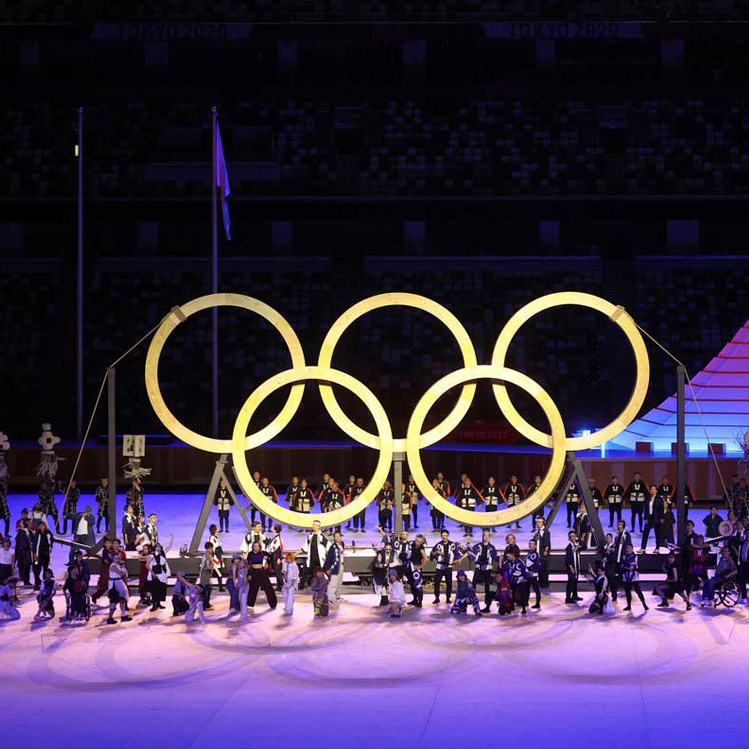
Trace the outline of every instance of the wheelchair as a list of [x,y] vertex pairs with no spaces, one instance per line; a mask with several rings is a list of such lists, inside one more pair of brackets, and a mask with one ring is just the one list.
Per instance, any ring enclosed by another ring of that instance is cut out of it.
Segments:
[[91,597],[87,591],[84,595],[84,603],[83,612],[80,612],[74,615],[72,609],[72,599],[70,593],[65,589],[64,594],[66,605],[66,609],[64,621],[68,623],[85,620],[85,622],[88,622],[91,616],[92,604]]
[[716,606],[720,604],[727,608],[732,608],[738,604],[741,597],[739,587],[737,583],[732,579],[728,579],[716,588],[714,601]]

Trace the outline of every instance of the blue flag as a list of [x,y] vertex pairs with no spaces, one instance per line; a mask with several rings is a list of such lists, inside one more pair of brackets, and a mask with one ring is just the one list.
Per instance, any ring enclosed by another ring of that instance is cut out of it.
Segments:
[[230,220],[227,200],[230,193],[230,188],[218,121],[216,121],[216,144],[215,142],[216,166],[215,183],[219,190],[226,239],[231,241]]

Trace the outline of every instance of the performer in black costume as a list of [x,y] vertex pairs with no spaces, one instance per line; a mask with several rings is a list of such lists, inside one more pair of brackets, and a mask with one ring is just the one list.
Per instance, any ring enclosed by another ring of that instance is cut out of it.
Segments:
[[643,531],[640,551],[645,552],[650,532],[654,530],[656,549],[656,553],[659,549],[663,542],[664,512],[663,500],[656,486],[652,485],[649,491],[649,497],[645,505],[645,526]]
[[622,579],[627,605],[623,610],[626,611],[631,611],[632,596],[631,595],[633,589],[636,593],[645,611],[649,609],[646,603],[641,589],[639,583],[638,560],[632,546],[627,545],[620,566]]
[[575,522],[580,501],[580,493],[576,482],[573,480],[568,487],[565,493],[564,499],[566,507],[567,523],[568,529],[572,529]]
[[[354,497],[354,491],[356,484],[356,478],[353,474],[350,475],[347,483],[341,488],[344,498],[344,504],[347,505],[351,502]],[[347,522],[346,530],[352,530],[352,520],[350,517]]]
[[632,545],[632,539],[630,533],[626,531],[626,525],[624,520],[618,522],[617,527],[617,532],[614,538],[614,556],[613,560],[614,566],[614,576],[609,578],[609,583],[612,594],[612,600],[617,600],[618,589],[622,579],[622,562],[626,548]]
[[422,569],[428,558],[426,551],[426,538],[421,534],[417,534],[415,540],[410,544],[409,551],[407,578],[411,587],[412,599],[409,603],[418,608],[422,608],[423,598],[423,576]]
[[[463,474],[461,483],[455,495],[455,502],[456,506],[469,511],[475,511],[478,505],[483,499],[471,480],[468,474]],[[473,527],[469,525],[464,525],[465,535],[473,535]]]
[[229,532],[229,523],[230,509],[234,504],[234,500],[224,480],[222,479],[216,492],[213,503],[216,507],[218,512],[220,529],[221,532]]
[[305,585],[309,585],[316,569],[323,567],[327,554],[327,548],[330,542],[328,538],[322,533],[320,521],[315,520],[313,523],[313,530],[308,536],[302,550],[307,557],[306,563],[300,573],[300,591]]
[[392,509],[394,505],[394,493],[392,485],[389,481],[385,481],[383,486],[377,496],[375,501],[378,509],[379,521],[379,526],[392,532]]
[[50,479],[45,479],[41,482],[38,494],[42,510],[45,516],[53,518],[56,531],[59,533],[59,523],[58,512],[54,496],[54,482]]
[[[365,532],[366,528],[365,526],[366,522],[366,508],[354,516],[353,521],[353,532]],[[358,498],[365,489],[365,485],[363,480],[360,476],[356,481],[355,485],[352,490],[350,502]]]
[[631,527],[634,532],[636,521],[639,520],[639,529],[642,533],[643,525],[644,506],[649,491],[646,483],[639,472],[635,472],[632,479],[625,492],[625,497],[630,504],[631,512]]
[[[519,481],[517,476],[513,474],[503,493],[504,500],[509,508],[519,504],[525,500],[525,493],[523,488]],[[515,524],[515,528],[520,529],[521,528],[519,519]]]
[[411,500],[411,509],[413,520],[413,525],[414,529],[418,529],[418,510],[420,502],[423,496],[415,482],[413,476],[409,474],[405,489]]
[[576,533],[573,530],[568,533],[569,542],[565,551],[565,566],[567,574],[567,582],[565,603],[575,603],[582,600],[578,593],[578,581],[581,569],[580,554],[580,549]]
[[[430,513],[432,520],[432,531],[435,533],[444,528],[445,518],[444,514],[432,505],[431,508]],[[444,481],[441,483],[437,477],[431,482],[434,489],[443,499],[447,500],[448,495],[443,488]]]
[[[344,495],[337,482],[333,481],[327,500],[327,511],[330,512],[343,508],[345,502]],[[341,526],[337,525],[333,530],[333,532],[341,533]]]
[[614,528],[614,519],[616,515],[617,522],[622,519],[622,513],[624,493],[624,487],[619,482],[618,476],[614,475],[611,479],[611,483],[606,487],[605,494],[605,498],[608,506],[610,522],[609,527]]
[[77,512],[77,506],[81,493],[80,489],[78,487],[77,482],[74,478],[70,483],[67,494],[67,497],[63,506],[63,520],[62,535],[67,535],[67,530],[68,520],[71,520],[71,527],[73,524],[73,519]]
[[539,583],[541,588],[549,588],[549,560],[551,549],[551,540],[550,533],[546,526],[543,515],[535,518],[536,526],[536,530],[534,534],[534,539],[536,543],[536,548],[541,558],[541,569],[539,573]]
[[452,577],[453,566],[464,558],[465,554],[461,554],[460,547],[449,540],[449,531],[443,530],[441,534],[441,541],[431,549],[430,558],[436,562],[436,568],[434,580],[434,589],[435,597],[433,603],[438,604],[440,600],[441,581],[445,580],[446,602],[451,603],[453,575]]
[[590,478],[588,481],[588,487],[593,501],[594,507],[598,510],[602,506],[603,502],[603,496],[600,490],[597,486],[595,478]]
[[[279,504],[279,500],[278,495],[274,487],[270,483],[268,477],[264,477],[261,479],[260,490],[265,496],[268,499],[276,504]],[[263,512],[258,511],[262,529],[269,531],[271,530],[271,517],[266,517]],[[254,521],[254,510],[253,508],[252,517]]]
[[539,583],[539,578],[542,568],[542,559],[536,548],[536,540],[532,538],[529,542],[529,550],[524,560],[523,560],[529,575],[528,583],[535,595],[535,603],[530,607],[534,609],[540,609],[541,595],[541,591]]
[[[504,499],[499,488],[496,484],[495,478],[491,475],[487,481],[486,485],[482,489],[481,494],[484,500],[484,507],[486,512],[498,512],[500,500],[504,502]],[[493,532],[494,528],[491,529]]]
[[109,529],[109,482],[108,478],[101,478],[100,485],[96,488],[95,497],[97,505],[97,514],[96,533],[100,532],[100,526],[103,519],[106,533]]
[[683,571],[681,566],[677,561],[675,550],[670,550],[666,561],[663,566],[666,577],[665,581],[657,585],[654,592],[661,597],[661,602],[657,607],[666,609],[669,605],[668,601],[677,595],[681,597],[686,603],[686,610],[691,610],[691,604],[684,588],[683,575]]
[[471,547],[468,552],[475,565],[474,569],[473,584],[476,589],[483,583],[485,596],[485,607],[488,607],[491,600],[491,584],[494,578],[494,566],[499,557],[496,547],[490,542],[490,530],[484,529],[482,533],[482,541]]

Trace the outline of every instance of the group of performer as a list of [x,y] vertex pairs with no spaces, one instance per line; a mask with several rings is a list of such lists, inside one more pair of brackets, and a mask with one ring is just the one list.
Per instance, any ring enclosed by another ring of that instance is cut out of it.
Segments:
[[[314,487],[306,478],[293,477],[284,494],[280,495],[268,478],[255,471],[252,478],[261,492],[269,499],[278,504],[282,496],[290,510],[308,514],[317,506],[322,514],[343,507],[357,498],[367,488],[363,478],[350,475],[345,483],[340,483],[327,472]],[[502,505],[513,506],[523,501],[541,482],[540,476],[527,491],[514,475],[503,489],[497,483],[494,477],[490,477],[482,490],[478,489],[467,474],[463,473],[454,493],[450,483],[440,471],[432,482],[435,489],[446,499],[453,498],[457,506],[472,510],[482,508],[489,512],[497,511]],[[401,513],[406,530],[419,529],[419,509],[422,503],[430,504],[417,486],[413,476],[409,475],[407,481],[402,484],[400,493]],[[392,530],[396,497],[394,485],[386,480],[374,499],[379,526]],[[223,480],[216,492],[213,503],[218,511],[222,530],[229,530],[229,514],[235,502],[231,492]],[[362,533],[366,531],[366,508],[348,521],[347,530]],[[430,507],[432,532],[439,533],[445,526],[445,515],[434,507]],[[251,510],[251,520],[259,519],[263,530],[270,530],[271,520],[253,506]],[[472,533],[472,528],[468,527],[467,532]]]
[[[550,532],[540,515],[526,550],[520,551],[515,535],[509,531],[501,548],[492,542],[490,530],[484,528],[481,541],[452,540],[446,528],[431,548],[421,532],[411,539],[408,530],[396,534],[378,525],[381,541],[374,545],[372,580],[379,602],[394,619],[400,617],[407,606],[422,608],[424,599],[424,565],[434,562],[433,605],[441,604],[443,592],[451,614],[465,613],[470,606],[476,615],[490,614],[495,604],[499,616],[541,608],[543,591],[549,587]],[[283,594],[284,614],[293,615],[297,590],[310,587],[315,617],[323,617],[342,602],[346,546],[340,529],[326,535],[317,519],[298,556],[285,550],[279,523],[267,534],[258,519],[244,536],[239,553],[225,559],[219,527],[211,525],[194,581],[178,572],[172,590],[172,616],[205,623],[205,612],[213,608],[211,601],[214,581],[229,594],[229,614],[246,621],[262,591],[271,610],[278,606],[277,591]],[[697,534],[690,520],[682,549],[671,547],[663,563],[664,579],[654,588],[664,608],[677,596],[691,609],[690,595],[702,588],[702,605],[710,605],[718,587],[734,579],[745,601],[749,569],[749,535],[745,518],[737,518],[729,511],[730,535],[717,532],[724,521],[715,505],[703,521],[707,537]],[[634,593],[645,611],[649,609],[639,581],[638,558],[625,520],[618,520],[616,532],[607,534],[587,572],[581,566],[581,543],[575,531],[570,529],[565,554],[566,584],[565,603],[577,605],[582,599],[577,588],[580,577],[591,578],[595,591],[590,613],[611,613],[621,591],[626,599],[625,611],[631,611]],[[39,607],[34,620],[55,617],[56,580],[49,563],[54,537],[44,520],[33,522],[25,509],[16,524],[15,548],[7,536],[0,547],[0,614],[18,619],[19,584],[30,586],[32,569]],[[104,598],[108,605],[107,624],[115,624],[118,607],[121,621],[130,621],[130,575],[127,568],[126,543],[106,538],[99,556],[100,572],[95,590],[90,584],[91,575],[83,549],[72,548],[63,585],[68,621],[88,620],[92,606]],[[159,541],[158,518],[152,513],[133,541],[139,566],[138,586],[139,606],[149,606],[152,612],[165,608],[171,571],[167,556],[172,541],[165,546]],[[93,530],[94,518],[89,509],[76,517],[77,523],[87,522]],[[710,550],[719,553],[714,576],[709,575]],[[466,558],[474,564],[471,575],[457,568]],[[128,504],[126,518],[133,518],[133,508]],[[406,603],[405,588],[409,587],[412,599]]]
[[[626,488],[615,474],[612,477],[603,494],[596,485],[595,479],[589,479],[588,486],[593,503],[597,509],[607,506],[609,515],[609,528],[614,528],[616,523],[622,519],[625,505],[630,509],[631,515],[630,526],[634,531],[639,524],[639,530],[646,537],[652,531],[655,536],[657,549],[667,542],[673,543],[673,530],[676,520],[677,501],[675,497],[676,489],[667,476],[663,476],[660,484],[648,484],[639,472],[635,472]],[[579,511],[581,500],[580,490],[575,483],[567,488],[564,499],[567,511],[567,526],[571,529]],[[685,484],[683,503],[688,510],[694,503],[695,497],[689,485]]]
[[[631,529],[639,528],[645,541],[653,534],[657,548],[673,543],[676,512],[675,487],[665,475],[659,484],[648,484],[637,471],[626,488],[615,475],[602,493],[593,478],[589,479],[587,488],[596,509],[608,508],[610,529],[622,518],[625,507],[631,510]],[[324,513],[346,506],[363,492],[366,486],[363,478],[351,474],[346,482],[340,483],[327,472],[314,487],[306,478],[293,477],[284,494],[280,494],[268,478],[256,470],[252,477],[261,492],[277,505],[283,500],[290,509],[302,513],[311,513],[316,506]],[[491,512],[521,504],[538,489],[542,481],[540,474],[526,487],[514,473],[503,486],[491,475],[480,489],[466,472],[453,484],[439,470],[432,480],[432,486],[443,498],[466,510]],[[405,530],[419,529],[419,508],[429,506],[432,533],[439,534],[445,527],[445,515],[429,503],[410,474],[400,490],[401,514]],[[575,528],[581,540],[590,533],[586,523],[587,509],[582,499],[582,488],[574,481],[562,489],[568,529]],[[391,481],[385,481],[374,500],[379,525],[391,531],[393,526],[396,492]],[[232,493],[223,480],[216,492],[213,503],[217,508],[222,531],[228,531],[230,511],[236,502]],[[366,508],[347,522],[346,531],[362,533],[366,531]],[[271,520],[253,506],[251,510],[252,521],[259,520],[264,531],[271,529]],[[689,508],[696,498],[687,484],[682,502]],[[473,535],[473,528],[469,525],[463,527],[467,535]],[[546,508],[541,507],[534,514],[534,518],[545,513]],[[522,529],[519,519],[514,525],[514,529]]]
[[[31,508],[29,517],[34,522],[43,521],[59,535],[67,535],[68,521],[71,521],[71,530],[75,535],[76,517],[80,514],[78,506],[82,492],[75,478],[66,484],[59,479],[55,479],[45,476],[41,481],[38,493],[38,500]],[[109,480],[103,477],[93,492],[96,505],[95,532],[100,534],[103,525],[104,532],[109,531]],[[131,506],[136,517],[144,516],[144,496],[141,481],[135,477],[126,494],[127,504]],[[57,494],[62,494],[62,514],[58,510]],[[6,536],[9,530],[6,525]],[[86,510],[91,511],[90,505]]]
[[[630,528],[642,531],[645,542],[652,533],[658,548],[673,542],[676,517],[675,487],[665,475],[659,484],[649,484],[636,472],[626,488],[615,475],[602,493],[593,478],[588,481],[588,489],[596,508],[608,508],[610,529],[621,519],[626,506],[631,510]],[[253,478],[261,492],[277,504],[283,500],[291,510],[308,514],[316,507],[324,513],[346,506],[363,492],[366,486],[363,478],[351,475],[342,484],[326,472],[314,487],[306,478],[293,477],[284,494],[280,495],[268,478],[255,471]],[[493,475],[479,488],[466,472],[453,485],[440,470],[432,480],[433,487],[445,499],[464,509],[491,512],[521,504],[536,491],[541,482],[541,475],[525,486],[515,474],[501,486]],[[33,522],[43,521],[59,535],[66,535],[69,521],[74,534],[81,491],[75,480],[71,481],[64,494],[62,513],[58,513],[56,494],[62,487],[45,479],[40,485],[38,502],[31,508],[30,517]],[[430,504],[410,474],[400,490],[401,513],[405,530],[419,529],[419,509],[428,505],[432,532],[438,535],[445,527],[445,515]],[[575,481],[562,490],[568,528],[576,530],[582,540],[589,532],[585,518],[587,511],[582,500],[582,490]],[[146,523],[143,486],[137,477],[128,489],[126,498],[132,520],[125,520],[128,532],[123,528],[124,541],[130,551],[139,526]],[[377,524],[389,530],[393,529],[396,494],[393,484],[386,480],[376,496]],[[231,512],[236,503],[234,493],[222,479],[212,501],[218,513],[220,532],[228,532]],[[109,481],[104,477],[95,490],[95,531],[109,530]],[[348,521],[346,530],[357,533],[366,532],[366,508]],[[271,531],[272,520],[252,505],[250,509],[252,522],[259,520],[263,531]],[[7,505],[0,497],[0,520],[5,517],[8,535],[10,516]],[[694,503],[694,495],[687,484],[683,500],[687,508]],[[542,506],[533,516],[542,515],[546,511]],[[466,534],[471,535],[474,528],[465,525]],[[522,528],[518,520],[514,525],[515,529]]]
[[[729,510],[727,522],[719,514],[716,505],[703,520],[707,537],[696,532],[693,520],[687,521],[684,543],[680,548],[670,544],[663,568],[665,579],[655,587],[654,593],[662,598],[659,607],[668,608],[670,600],[678,596],[686,603],[686,610],[691,610],[691,594],[702,588],[701,605],[714,605],[716,590],[731,580],[737,584],[742,601],[746,601],[749,576],[749,537],[746,518],[739,519]],[[633,590],[644,608],[648,609],[639,581],[638,557],[624,521],[619,521],[616,534],[606,534],[605,542],[599,549],[600,558],[595,565],[597,603],[602,614],[609,596],[616,602],[620,589],[624,591],[626,602],[625,612],[631,610]],[[566,555],[568,571],[568,597],[571,590],[575,591],[576,580],[579,574],[579,553],[573,531]],[[714,576],[709,576],[709,559],[711,551],[718,553]],[[724,535],[718,530],[723,521],[729,523],[731,533]]]
[[[75,481],[68,483],[60,524],[54,489],[45,477],[39,489],[39,502],[20,513],[13,544],[8,533],[0,549],[0,583],[7,588],[0,599],[8,615],[18,584],[33,586],[40,602],[39,619],[54,613],[54,577],[49,566],[56,535],[67,535],[69,521],[73,541],[64,588],[70,619],[88,618],[88,605],[106,597],[109,602],[108,623],[116,623],[114,616],[119,606],[122,621],[128,621],[129,588],[125,552],[137,552],[139,603],[156,611],[164,608],[171,571],[166,556],[172,544],[160,544],[156,514],[145,515],[143,486],[137,478],[131,482],[119,540],[106,539],[99,555],[101,570],[95,592],[89,590],[90,575],[83,550],[95,546],[96,534],[109,528],[109,491],[107,479],[102,479],[95,491],[96,515],[90,506],[78,509],[81,493]],[[714,506],[704,520],[704,535],[696,535],[692,521],[683,550],[673,550],[674,488],[665,476],[659,484],[648,485],[637,472],[625,488],[614,475],[602,494],[591,478],[588,487],[595,508],[608,507],[611,526],[616,522],[616,532],[593,544],[587,510],[576,482],[563,489],[570,537],[565,551],[566,603],[579,603],[580,551],[595,545],[599,556],[588,572],[597,594],[592,609],[602,612],[623,592],[630,611],[633,591],[647,610],[639,583],[638,556],[622,515],[625,504],[631,509],[632,531],[638,522],[643,535],[639,551],[644,551],[651,532],[658,551],[662,545],[672,547],[664,566],[665,579],[657,589],[663,602],[680,595],[690,609],[690,594],[701,586],[705,602],[711,600],[717,586],[735,577],[745,600],[749,550],[744,515],[739,518],[729,511],[730,536],[720,530],[724,520]],[[542,506],[534,515],[535,532],[523,553],[510,532],[501,550],[491,540],[494,529],[485,529],[478,544],[468,540],[474,529],[467,527],[461,540],[451,540],[443,514],[431,507],[432,530],[441,536],[430,548],[423,533],[410,540],[411,528],[418,529],[418,508],[424,497],[410,475],[399,493],[405,531],[393,534],[394,488],[386,481],[375,500],[382,542],[376,546],[373,573],[374,590],[394,618],[406,607],[405,589],[411,589],[410,605],[419,609],[423,603],[423,567],[429,559],[434,563],[434,604],[440,604],[443,586],[446,602],[455,613],[466,611],[469,605],[479,614],[489,613],[496,602],[499,615],[540,608],[543,588],[548,587],[548,560],[552,546]],[[318,520],[304,542],[301,561],[283,549],[282,527],[252,507],[252,528],[231,560],[225,559],[220,536],[228,532],[231,510],[237,497],[222,480],[214,498],[220,526],[212,525],[194,582],[178,573],[172,595],[172,613],[189,621],[204,620],[204,612],[211,609],[213,582],[230,594],[230,612],[246,619],[262,590],[271,609],[278,605],[277,593],[283,593],[285,614],[292,615],[296,591],[308,586],[312,590],[316,616],[324,616],[341,602],[346,549],[340,526],[325,535]],[[524,502],[541,484],[540,475],[525,489],[515,474],[502,487],[490,476],[480,491],[465,472],[453,488],[441,471],[432,480],[435,489],[464,509],[492,511]],[[342,486],[327,473],[313,491],[306,479],[293,478],[283,497],[292,510],[309,513],[317,504],[324,513],[345,506],[365,490],[364,480],[353,475]],[[281,500],[272,483],[257,470],[253,476],[261,492],[278,504]],[[722,544],[715,577],[707,576],[709,549],[719,539]],[[347,530],[358,533],[367,529],[364,510],[351,519]],[[466,558],[474,562],[471,579],[455,567]],[[688,508],[695,498],[687,485],[683,501]],[[477,594],[483,589],[483,606]]]
[[[469,604],[477,616],[489,613],[496,602],[499,615],[510,614],[517,605],[526,614],[531,590],[536,594],[532,609],[541,608],[541,587],[548,587],[548,558],[551,549],[550,536],[543,519],[538,518],[536,531],[524,556],[522,556],[513,533],[507,535],[505,549],[501,551],[492,543],[490,530],[484,529],[481,542],[475,544],[453,541],[448,530],[442,530],[439,541],[428,551],[424,534],[418,534],[414,540],[409,540],[408,530],[394,535],[380,528],[382,543],[377,549],[374,562],[373,581],[375,592],[380,598],[379,606],[389,606],[391,616],[400,616],[406,600],[401,600],[402,582],[408,582],[412,597],[408,604],[420,609],[423,604],[423,567],[429,559],[435,563],[433,604],[440,604],[443,585],[445,593],[445,602],[450,608],[451,613],[466,613]],[[473,560],[474,568],[471,581],[464,570],[457,570],[455,576],[455,590],[453,590],[454,570],[464,559]],[[479,585],[484,588],[484,606],[480,604],[477,592]]]

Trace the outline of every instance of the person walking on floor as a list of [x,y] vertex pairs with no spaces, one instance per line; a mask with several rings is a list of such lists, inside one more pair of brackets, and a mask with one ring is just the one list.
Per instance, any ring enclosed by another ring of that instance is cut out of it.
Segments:
[[248,614],[248,600],[250,584],[250,571],[246,559],[242,556],[235,567],[233,566],[232,571],[234,586],[237,592],[240,617],[241,621],[246,621]]
[[664,510],[663,497],[659,494],[657,485],[652,485],[649,490],[649,497],[645,504],[645,523],[643,531],[640,552],[645,552],[650,532],[653,531],[655,538],[655,550],[657,554],[664,540]]
[[225,480],[221,479],[220,483],[215,495],[213,503],[216,507],[218,512],[220,531],[229,533],[229,527],[230,509],[234,504],[234,500],[226,484]]
[[108,619],[106,621],[108,625],[116,624],[117,622],[114,618],[114,612],[119,604],[121,613],[120,621],[125,622],[133,620],[127,613],[127,605],[129,597],[129,592],[127,584],[128,579],[128,575],[124,553],[117,553],[113,558],[109,568],[108,597],[110,602]]
[[205,591],[203,586],[199,584],[194,584],[190,582],[184,577],[184,573],[178,572],[178,578],[185,587],[187,591],[189,607],[185,614],[185,623],[190,624],[194,621],[196,614],[201,624],[206,624],[204,612],[204,605]]
[[341,594],[343,581],[344,567],[344,550],[345,546],[340,531],[336,531],[333,538],[333,542],[328,548],[324,566],[323,568],[329,578],[328,593],[329,602],[335,606],[339,605],[342,599]]
[[156,543],[152,551],[147,560],[148,577],[147,577],[150,588],[152,604],[151,611],[155,611],[159,609],[165,609],[164,603],[167,593],[167,583],[171,572],[163,547],[160,543]]
[[541,589],[539,583],[539,577],[542,567],[541,557],[536,548],[536,541],[532,538],[529,542],[529,550],[524,560],[523,560],[529,575],[528,583],[530,588],[535,595],[535,603],[530,607],[533,609],[541,609]]
[[661,603],[657,605],[660,608],[668,608],[670,599],[678,595],[685,601],[687,611],[692,609],[692,607],[684,588],[682,565],[678,563],[675,551],[670,550],[666,561],[663,567],[666,577],[665,581],[656,586],[655,593],[661,597]]
[[465,554],[461,555],[458,545],[449,540],[449,531],[441,530],[441,541],[432,548],[430,558],[436,562],[436,569],[434,579],[434,591],[435,597],[433,603],[438,604],[440,600],[441,581],[445,580],[446,603],[451,604],[453,576],[453,566],[462,560]]
[[567,582],[565,604],[580,602],[583,598],[578,595],[578,582],[581,568],[580,555],[580,547],[578,543],[577,534],[573,531],[569,531],[568,536],[569,542],[565,551],[565,566],[567,574]]
[[250,574],[250,580],[248,598],[248,608],[252,610],[256,602],[258,593],[261,588],[264,591],[270,608],[275,609],[277,605],[277,601],[276,594],[270,580],[269,571],[273,565],[269,555],[266,551],[262,550],[259,543],[255,541],[247,558]]
[[541,570],[539,574],[539,584],[542,589],[549,587],[549,561],[551,549],[551,537],[543,515],[535,517],[536,529],[534,534],[534,538],[536,542],[536,548],[541,558]]
[[50,562],[52,549],[54,545],[54,538],[52,534],[48,529],[46,522],[40,521],[32,538],[33,567],[35,582],[34,589],[38,591],[42,582],[46,577]]
[[622,610],[627,611],[631,611],[632,595],[632,589],[636,593],[645,611],[649,610],[639,584],[638,559],[631,544],[626,547],[625,552],[620,565],[622,581],[625,592],[627,606]]
[[299,580],[299,570],[293,552],[287,552],[284,559],[282,571],[283,575],[283,587],[284,609],[285,615],[289,616],[293,615],[294,610],[295,596]]
[[316,618],[327,617],[329,612],[329,604],[327,592],[328,586],[328,579],[321,567],[317,568],[314,573],[310,587],[312,592],[314,616]]

